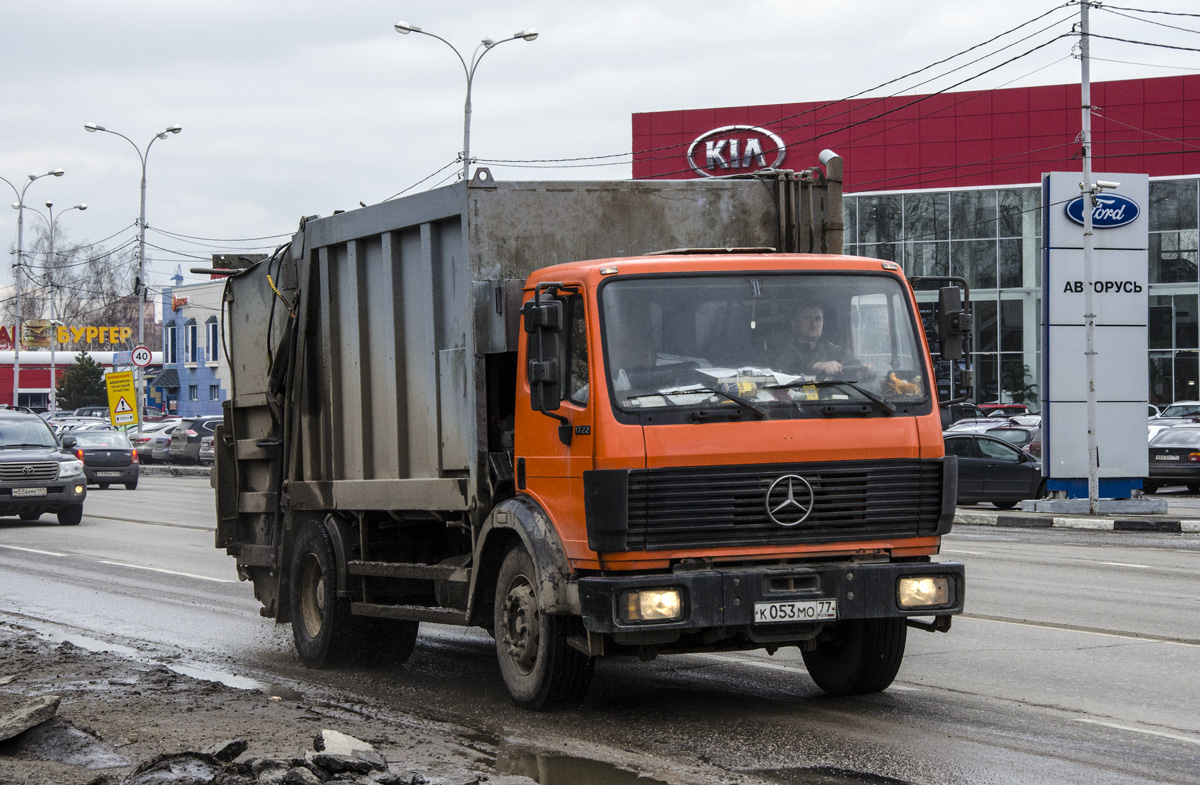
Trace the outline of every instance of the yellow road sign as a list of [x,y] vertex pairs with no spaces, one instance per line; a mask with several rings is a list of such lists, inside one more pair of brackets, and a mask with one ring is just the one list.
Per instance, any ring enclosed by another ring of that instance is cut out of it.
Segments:
[[140,422],[136,391],[133,372],[129,371],[108,373],[105,377],[106,381],[111,424],[115,426],[125,426],[136,425]]

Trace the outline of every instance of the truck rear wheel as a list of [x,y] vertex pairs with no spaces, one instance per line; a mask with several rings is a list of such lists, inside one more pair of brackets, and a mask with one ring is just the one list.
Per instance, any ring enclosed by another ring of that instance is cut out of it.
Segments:
[[906,640],[907,626],[903,618],[853,620],[842,622],[833,627],[831,638],[819,637],[814,651],[802,651],[803,659],[811,677],[825,693],[836,696],[861,694],[882,691],[890,685],[898,672],[903,658]]
[[511,548],[504,557],[497,582],[494,616],[495,641],[499,665],[503,681],[515,704],[523,708],[541,711],[580,705],[585,696],[592,676],[594,660],[573,648],[567,642],[571,621],[570,617],[544,614],[540,609],[536,573],[532,560],[524,548],[518,545]]
[[311,669],[348,661],[353,638],[349,603],[337,597],[337,571],[332,543],[326,528],[317,521],[310,520],[302,524],[293,546],[290,576],[290,601],[294,642],[302,663]]

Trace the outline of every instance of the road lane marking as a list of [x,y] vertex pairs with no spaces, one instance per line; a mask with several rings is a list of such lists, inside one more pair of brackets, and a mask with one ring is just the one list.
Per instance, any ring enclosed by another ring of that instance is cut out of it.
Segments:
[[66,556],[67,554],[48,551],[9,545],[4,545],[0,544],[0,548],[32,553],[62,557]]
[[1135,568],[1146,569],[1154,569],[1152,566],[1148,565],[1114,562],[1100,562],[1101,565]]
[[233,580],[217,578],[189,573],[126,563],[101,560],[100,563],[105,564],[149,571],[192,578],[214,582],[233,583]]
[[947,549],[944,548],[940,551],[943,553],[954,553],[958,554],[979,555],[987,555],[982,552],[971,551],[967,550],[963,550]]
[[1099,725],[1115,729],[1155,736],[1167,738],[1193,744],[1200,745],[1200,738],[1193,737],[1177,734],[1151,730],[1097,720],[1076,718],[1076,722]]
[[1050,630],[1113,638],[1151,644],[1157,644],[1178,645],[1192,647],[1200,647],[1200,641],[1189,639],[1175,639],[1163,637],[1145,636],[1074,626],[1057,623],[1022,620],[1006,619],[983,615],[969,614],[963,613],[959,619],[1038,628]]
[[[808,673],[805,668],[770,662],[750,658],[736,657],[718,654],[694,653],[691,656],[727,663],[745,665],[767,669],[801,673]],[[894,683],[887,688],[890,690],[915,692],[920,690],[918,688],[901,686]]]

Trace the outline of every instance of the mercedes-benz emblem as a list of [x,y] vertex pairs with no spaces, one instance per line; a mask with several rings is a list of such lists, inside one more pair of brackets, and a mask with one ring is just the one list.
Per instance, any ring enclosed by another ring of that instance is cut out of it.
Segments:
[[790,473],[777,478],[769,487],[765,496],[765,504],[768,515],[773,522],[781,526],[788,527],[798,525],[809,517],[814,505],[814,494],[811,486],[804,478]]

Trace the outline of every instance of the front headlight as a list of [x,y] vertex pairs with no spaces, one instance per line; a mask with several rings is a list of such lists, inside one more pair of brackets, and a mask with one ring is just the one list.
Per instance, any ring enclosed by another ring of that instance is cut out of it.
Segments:
[[913,608],[942,606],[950,603],[950,592],[949,579],[945,577],[913,577],[900,577],[898,588],[898,601],[901,608],[909,609]]
[[671,621],[681,619],[683,615],[682,592],[677,588],[661,588],[629,591],[625,594],[623,608],[625,621],[638,622]]
[[71,460],[60,463],[59,478],[67,478],[77,476],[83,473],[83,462],[79,460]]

